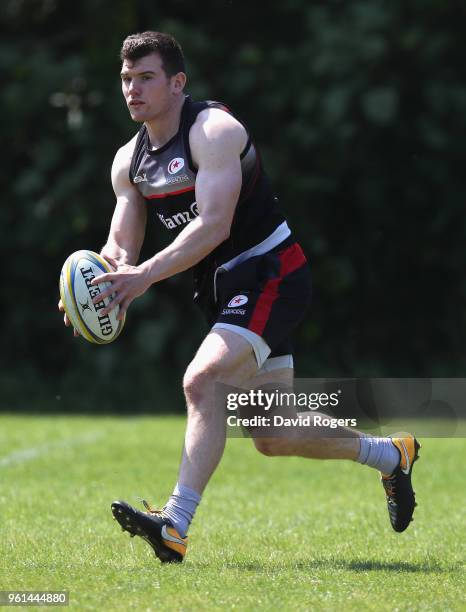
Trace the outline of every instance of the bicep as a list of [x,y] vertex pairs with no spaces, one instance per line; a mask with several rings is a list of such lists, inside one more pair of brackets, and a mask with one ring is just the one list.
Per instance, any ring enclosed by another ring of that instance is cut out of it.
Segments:
[[228,155],[214,163],[206,163],[200,165],[196,179],[195,194],[200,216],[207,221],[216,222],[223,222],[230,227],[242,186],[242,176],[239,156]]
[[117,197],[116,204],[112,218],[110,230],[110,235],[120,246],[124,247],[124,244],[131,243],[141,244],[144,237],[146,222],[146,210],[144,202],[138,197],[135,197],[130,194],[122,194]]
[[112,182],[116,198],[116,204],[112,218],[109,236],[109,242],[114,244],[118,248],[126,252],[128,256],[128,263],[135,263],[138,257],[144,239],[147,213],[144,199],[134,185],[131,184],[125,165],[119,165],[116,159],[112,171]]

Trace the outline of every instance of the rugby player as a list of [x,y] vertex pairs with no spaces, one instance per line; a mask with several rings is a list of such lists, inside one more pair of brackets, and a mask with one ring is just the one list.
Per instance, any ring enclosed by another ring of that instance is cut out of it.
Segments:
[[[182,561],[186,553],[188,529],[205,488],[223,454],[226,435],[226,413],[214,400],[218,382],[238,388],[255,388],[269,383],[291,386],[293,382],[293,362],[290,334],[304,316],[310,300],[310,282],[307,261],[280,209],[279,202],[265,174],[258,150],[248,129],[223,102],[194,101],[185,93],[186,73],[181,47],[171,35],[157,32],[145,32],[126,37],[121,48],[121,78],[123,95],[132,119],[142,125],[138,133],[116,153],[112,169],[112,183],[117,198],[108,239],[101,253],[116,271],[98,277],[93,283],[111,281],[112,287],[97,298],[117,293],[104,314],[119,304],[122,319],[132,301],[156,283],[192,267],[194,279],[194,299],[206,315],[211,328],[184,374],[183,387],[187,408],[187,428],[178,479],[172,495],[161,510],[152,509],[145,501],[146,512],[140,511],[123,501],[112,502],[112,513],[123,529],[146,540],[162,562]],[[310,458],[354,460],[380,470],[391,523],[396,531],[404,531],[412,519],[415,503],[410,474],[420,445],[410,433],[391,438],[368,437],[350,428],[339,428],[329,437],[311,432],[306,436],[254,437],[256,448],[267,456],[292,455]],[[147,216],[150,223],[157,219],[172,238],[170,245],[138,265],[139,254],[144,239]]]

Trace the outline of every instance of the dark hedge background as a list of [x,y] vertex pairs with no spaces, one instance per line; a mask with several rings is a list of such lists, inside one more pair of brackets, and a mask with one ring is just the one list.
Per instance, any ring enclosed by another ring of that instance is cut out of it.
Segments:
[[[3,256],[1,315],[2,358],[0,366],[1,410],[172,410],[184,408],[179,387],[183,371],[207,328],[190,301],[189,273],[155,286],[130,308],[126,329],[115,345],[100,348],[75,339],[63,327],[56,307],[60,267],[69,253],[80,248],[100,249],[105,240],[114,203],[109,174],[115,150],[135,133],[120,92],[118,54],[121,41],[129,33],[151,28],[171,32],[179,39],[187,57],[189,92],[196,98],[224,99],[250,125],[288,216],[311,261],[314,278],[313,309],[296,338],[298,376],[465,376],[466,226],[465,209],[466,11],[462,2],[431,0],[365,0],[341,1],[273,0],[266,3],[227,1],[82,0],[74,3],[49,0],[6,0],[2,3],[0,50],[2,128],[1,221]],[[153,222],[144,247],[147,257],[163,244],[164,236]]]

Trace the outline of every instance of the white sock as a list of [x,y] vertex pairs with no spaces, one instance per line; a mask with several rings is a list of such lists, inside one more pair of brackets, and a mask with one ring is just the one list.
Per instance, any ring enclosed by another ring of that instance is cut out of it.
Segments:
[[392,474],[400,462],[400,454],[390,438],[366,437],[360,437],[360,452],[357,461],[362,464],[372,467],[387,475]]
[[163,509],[163,512],[171,521],[181,537],[185,537],[198,505],[202,497],[195,491],[188,487],[177,483],[172,494]]

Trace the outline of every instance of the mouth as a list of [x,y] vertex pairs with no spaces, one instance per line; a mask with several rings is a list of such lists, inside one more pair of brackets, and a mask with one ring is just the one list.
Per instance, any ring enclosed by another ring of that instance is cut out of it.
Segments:
[[133,107],[138,107],[144,105],[144,102],[143,102],[139,100],[133,100],[128,103],[128,106]]

